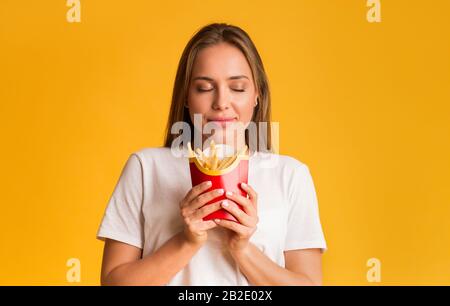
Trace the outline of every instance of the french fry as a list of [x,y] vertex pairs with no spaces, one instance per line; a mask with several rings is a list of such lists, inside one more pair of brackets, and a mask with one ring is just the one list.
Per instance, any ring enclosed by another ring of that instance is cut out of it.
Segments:
[[202,167],[205,167],[204,155],[202,151],[198,148],[197,147],[196,151],[198,158],[199,156],[198,160]]
[[224,168],[223,166],[228,160],[232,158],[233,157],[225,157],[223,158],[221,159],[223,160],[220,160],[217,168],[220,170]]
[[198,148],[194,151],[193,151],[190,143],[188,143],[188,146],[190,157],[195,157],[200,165],[204,168],[211,170],[222,170],[230,166],[239,156],[244,154],[248,148],[246,145],[239,150],[240,151],[232,156],[221,157],[220,161],[217,153],[217,149],[214,141],[211,141],[209,154],[210,155],[206,156],[203,151]]
[[236,155],[231,157],[221,166],[221,169],[224,169],[231,165],[236,159],[237,157]]
[[[213,158],[212,156],[211,166],[211,170],[216,170],[218,165],[218,158],[217,154],[214,154]],[[216,153],[215,151],[214,153]]]
[[189,157],[194,157],[196,156],[192,149],[191,144],[192,143],[188,142],[188,147]]
[[203,159],[203,152],[199,149],[201,148],[197,148],[196,151],[196,152],[198,155],[199,156]]
[[210,169],[211,169],[211,164],[210,160],[208,156],[204,155],[204,162],[205,168]]
[[[192,149],[190,141],[188,144],[189,157],[192,158],[190,157],[195,157],[198,162],[199,162],[202,167],[204,167],[204,163],[203,158],[199,155],[195,154],[195,153]],[[197,153],[199,150],[200,149],[197,149]]]
[[238,153],[231,157],[223,163],[222,162],[221,169],[223,169],[231,165],[236,160],[238,156],[243,155],[247,149],[247,148],[246,144]]
[[209,157],[211,164],[213,159],[216,154],[216,149],[215,142],[212,140],[210,144],[210,150]]
[[248,147],[246,146],[248,145],[244,145],[241,149],[237,155],[240,156],[238,155],[243,155],[246,151]]

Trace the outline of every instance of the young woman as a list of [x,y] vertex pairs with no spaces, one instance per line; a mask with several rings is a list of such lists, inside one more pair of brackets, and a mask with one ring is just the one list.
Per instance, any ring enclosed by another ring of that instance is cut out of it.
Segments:
[[[307,166],[293,158],[268,152],[252,151],[249,160],[248,184],[241,184],[241,188],[247,193],[247,197],[226,193],[227,200],[204,205],[224,194],[223,190],[209,190],[208,182],[192,187],[187,157],[175,157],[170,148],[177,135],[170,133],[174,122],[184,121],[194,130],[194,114],[201,114],[203,127],[211,121],[219,125],[270,122],[270,94],[267,79],[260,56],[247,33],[237,27],[225,24],[211,24],[201,29],[188,43],[182,55],[177,71],[167,129],[165,147],[144,149],[130,155],[108,204],[97,237],[105,241],[101,279],[103,285],[320,285],[322,281],[321,270],[321,255],[326,246],[321,226],[314,184]],[[216,220],[203,221],[203,217],[219,209],[225,209],[240,221]],[[268,157],[277,157],[276,167],[262,166]],[[216,142],[221,143],[228,132],[225,128],[223,133],[218,132],[213,135]],[[235,137],[244,137],[248,145],[248,135],[239,134]],[[271,149],[271,140],[268,136],[267,145]]]

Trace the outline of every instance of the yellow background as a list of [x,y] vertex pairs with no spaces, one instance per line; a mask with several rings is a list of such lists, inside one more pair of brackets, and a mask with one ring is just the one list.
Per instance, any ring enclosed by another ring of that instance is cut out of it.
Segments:
[[324,281],[326,285],[369,284],[366,279],[366,261],[373,257],[381,260],[382,285],[450,284],[450,174],[450,1],[381,0],[382,23],[368,23],[366,0],[250,1],[131,1],[81,0],[81,23],[68,23],[66,1],[30,1],[2,0],[0,6],[0,123],[1,142],[0,284],[66,284],[66,261],[73,257],[81,260],[81,285],[99,285],[102,245],[95,235],[107,202],[129,154],[139,149],[161,145],[177,63],[186,43],[196,30],[210,22],[228,22],[243,27],[252,37],[260,52],[269,76],[273,97],[273,120],[281,122],[280,152],[297,158],[309,166],[316,185],[322,221],[329,248],[324,257]]

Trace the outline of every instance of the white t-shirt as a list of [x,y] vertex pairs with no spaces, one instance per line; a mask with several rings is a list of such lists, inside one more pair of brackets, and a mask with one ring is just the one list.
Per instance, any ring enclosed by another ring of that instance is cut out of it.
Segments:
[[[183,229],[183,221],[180,216],[179,203],[191,188],[189,165],[187,157],[175,157],[169,148],[147,148],[130,155],[108,204],[97,234],[98,239],[108,238],[126,243],[143,249],[143,257],[160,248],[164,243]],[[250,156],[249,163],[248,184],[258,193],[258,213],[259,221],[257,228],[250,241],[276,263],[284,268],[284,251],[297,249],[318,248],[325,250],[326,244],[321,226],[315,189],[308,167],[295,159],[287,156],[258,152]],[[218,227],[208,231],[208,241],[192,258],[188,265],[174,276],[168,285],[251,285],[226,249],[225,229]]]

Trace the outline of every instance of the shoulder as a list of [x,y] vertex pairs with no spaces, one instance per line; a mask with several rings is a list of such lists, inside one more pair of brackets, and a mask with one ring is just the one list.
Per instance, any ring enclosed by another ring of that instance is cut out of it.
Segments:
[[296,158],[291,156],[272,153],[262,153],[258,152],[252,160],[256,160],[256,172],[262,176],[269,177],[271,182],[276,178],[279,182],[284,194],[291,200],[296,198],[301,191],[306,190],[312,180],[309,168],[305,163]]
[[150,147],[148,148],[143,148],[136,151],[132,153],[131,154],[130,158],[134,158],[138,159],[141,163],[146,163],[155,160],[157,160],[173,158],[173,156],[171,152],[171,149],[166,147]]
[[309,172],[308,166],[304,163],[296,158],[291,156],[273,153],[261,152],[257,152],[253,158],[257,163],[259,167],[264,168],[268,168],[269,170],[273,170],[278,169],[282,174],[287,175],[306,173]]
[[283,165],[288,168],[297,171],[303,171],[308,169],[308,167],[306,164],[299,160],[294,157],[293,157],[286,155],[280,155],[280,159],[281,159]]
[[161,147],[157,147],[153,148],[146,148],[140,149],[129,154],[124,169],[125,172],[143,172],[143,169],[152,164],[156,163],[161,165],[161,159],[170,158],[171,152],[169,148]]
[[186,159],[183,155],[183,153],[166,147],[152,147],[148,148],[143,148],[132,153],[131,154],[130,159],[134,159],[136,165],[138,165],[142,172],[151,175],[176,175],[177,173],[181,173],[180,169],[184,170],[187,166]]

